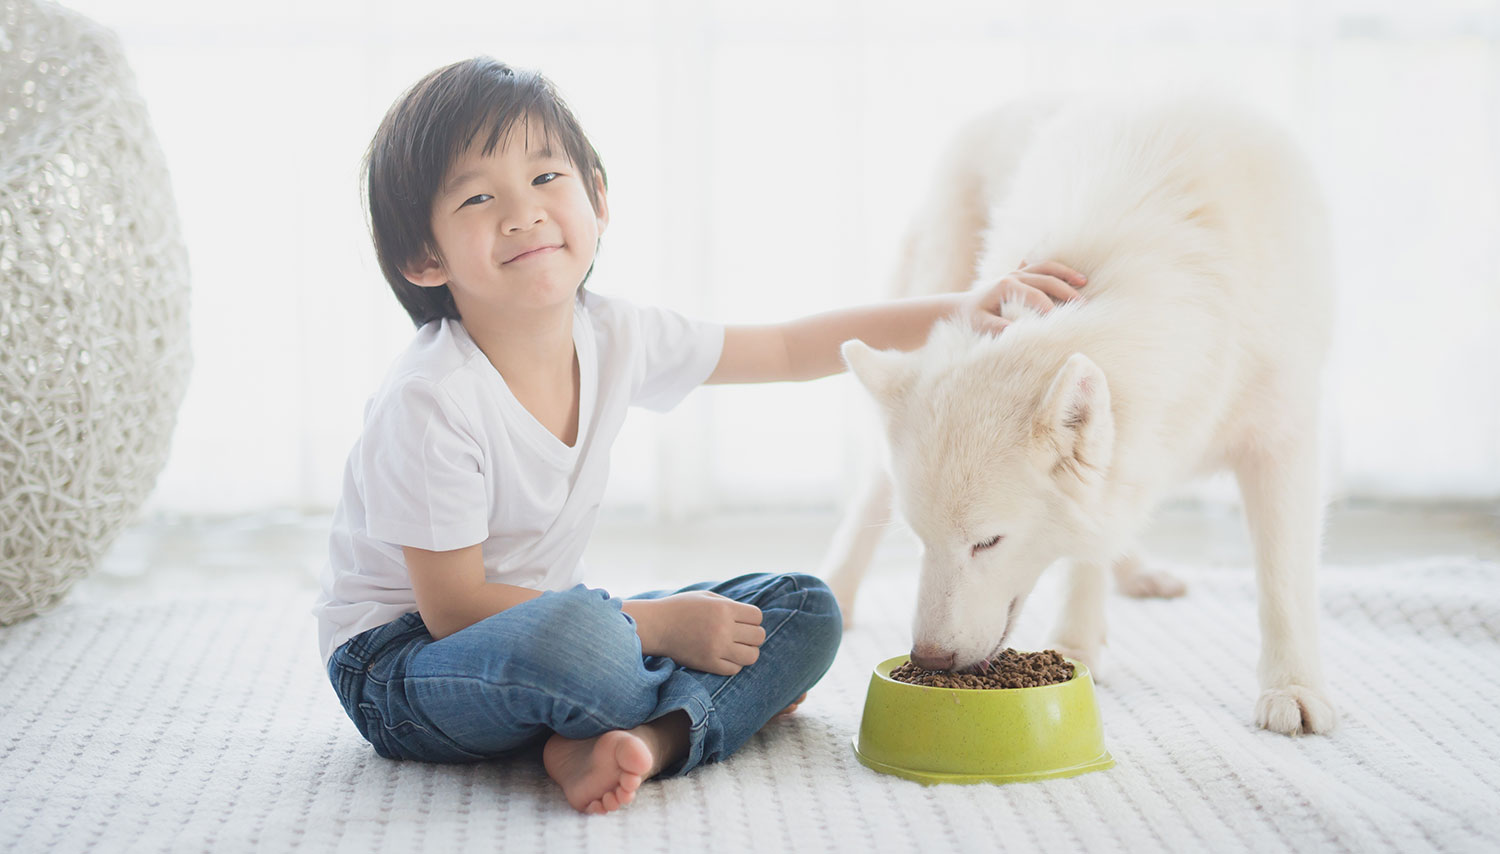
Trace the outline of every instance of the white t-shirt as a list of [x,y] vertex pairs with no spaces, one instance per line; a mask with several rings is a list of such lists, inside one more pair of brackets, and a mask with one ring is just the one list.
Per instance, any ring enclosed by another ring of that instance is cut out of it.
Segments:
[[352,636],[418,610],[401,546],[445,552],[481,543],[486,580],[544,590],[564,590],[582,581],[582,559],[607,479],[610,449],[630,405],[667,411],[710,376],[722,351],[723,326],[688,319],[674,312],[586,292],[575,308],[573,334],[580,375],[578,436],[573,447],[566,446],[523,407],[459,322],[446,319],[425,324],[367,403],[363,431],[348,457],[341,500],[334,516],[328,562],[321,576],[322,592],[314,608],[323,660]]

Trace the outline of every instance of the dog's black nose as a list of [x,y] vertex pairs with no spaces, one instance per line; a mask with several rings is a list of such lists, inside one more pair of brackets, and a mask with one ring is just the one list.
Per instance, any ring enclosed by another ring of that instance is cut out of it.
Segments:
[[910,658],[915,665],[926,670],[950,670],[955,660],[955,652],[945,651],[938,647],[918,644],[913,647]]

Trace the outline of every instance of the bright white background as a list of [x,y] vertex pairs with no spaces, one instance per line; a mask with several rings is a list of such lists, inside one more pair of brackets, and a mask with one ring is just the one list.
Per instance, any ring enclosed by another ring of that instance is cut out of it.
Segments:
[[[1402,2],[1070,2],[761,0],[746,2],[582,2],[287,0],[226,4],[179,0],[74,0],[68,4],[119,32],[169,160],[192,264],[194,375],[177,429],[173,455],[149,507],[166,512],[232,513],[282,507],[327,511],[337,499],[344,457],[357,433],[364,401],[413,330],[374,267],[358,192],[358,161],[381,115],[406,86],[437,66],[480,53],[541,70],[555,81],[591,135],[609,170],[612,220],[591,287],[727,323],[771,321],[881,296],[897,239],[949,134],[969,116],[1010,97],[1044,91],[1220,87],[1294,127],[1317,164],[1334,213],[1341,312],[1330,393],[1334,496],[1438,499],[1500,496],[1500,7],[1494,0]],[[869,447],[867,418],[847,377],[802,385],[702,389],[667,417],[640,412],[619,441],[608,507],[666,518],[746,508],[829,508],[843,501]]]

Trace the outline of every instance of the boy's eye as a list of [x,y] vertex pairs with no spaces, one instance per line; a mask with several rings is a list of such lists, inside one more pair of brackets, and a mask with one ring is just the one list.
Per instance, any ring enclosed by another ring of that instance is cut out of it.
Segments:
[[559,173],[553,172],[548,172],[537,176],[533,181],[533,185],[538,185],[548,183],[560,176]]
[[463,207],[472,204],[477,204],[492,197],[486,194],[480,194],[469,198],[460,206]]

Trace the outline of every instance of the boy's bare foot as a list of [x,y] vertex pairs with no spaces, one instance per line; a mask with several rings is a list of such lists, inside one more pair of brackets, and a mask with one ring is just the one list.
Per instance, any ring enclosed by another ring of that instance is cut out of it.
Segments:
[[805,692],[792,701],[790,705],[775,715],[773,719],[786,716],[792,714],[807,697],[807,693]]
[[616,730],[589,739],[570,739],[555,733],[543,748],[543,762],[548,775],[560,785],[569,804],[582,813],[602,814],[616,810],[632,801],[641,784],[687,750],[686,716],[679,712],[630,730]]
[[[807,693],[805,692],[794,699],[790,705],[774,715],[771,721],[791,715],[807,697]],[[769,720],[765,726],[770,725]]]

